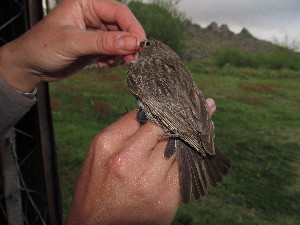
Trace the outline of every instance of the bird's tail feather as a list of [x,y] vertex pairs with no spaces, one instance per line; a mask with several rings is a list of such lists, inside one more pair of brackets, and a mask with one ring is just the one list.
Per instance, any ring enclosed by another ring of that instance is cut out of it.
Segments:
[[176,142],[176,148],[177,158],[179,165],[179,177],[181,194],[183,202],[188,202],[193,194],[194,199],[197,199],[207,194],[209,187],[216,187],[218,183],[222,182],[222,175],[228,174],[228,170],[231,166],[229,159],[216,147],[215,155],[202,156],[190,146],[186,144],[182,141],[177,139]]

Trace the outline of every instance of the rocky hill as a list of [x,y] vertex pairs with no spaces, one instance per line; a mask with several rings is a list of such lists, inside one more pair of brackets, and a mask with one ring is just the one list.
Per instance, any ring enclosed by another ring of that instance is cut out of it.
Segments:
[[241,32],[236,34],[230,30],[228,26],[223,24],[220,27],[217,23],[213,22],[205,28],[202,28],[200,25],[191,23],[190,21],[186,20],[183,24],[188,34],[188,38],[186,40],[186,49],[183,57],[188,59],[195,58],[200,58],[207,57],[211,55],[215,52],[221,49],[228,47],[232,47],[237,48],[243,51],[249,52],[268,51],[273,49],[276,47],[270,42],[260,40],[254,37],[248,30],[244,28]]

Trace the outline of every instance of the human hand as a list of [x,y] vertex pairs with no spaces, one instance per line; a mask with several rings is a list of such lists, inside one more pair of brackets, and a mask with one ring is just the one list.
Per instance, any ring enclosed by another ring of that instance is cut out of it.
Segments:
[[126,61],[133,60],[133,54],[138,50],[139,42],[145,40],[145,32],[137,20],[128,8],[121,3],[110,0],[65,0],[52,11],[41,21],[26,33],[17,39],[0,48],[0,72],[11,85],[20,90],[25,92],[32,91],[37,84],[42,81],[53,81],[61,79],[72,74],[84,66],[90,59],[92,55],[103,55],[100,59],[99,66],[106,67],[117,64],[115,56],[125,56]]
[[[93,141],[82,168],[78,180],[67,222],[68,225],[87,224],[119,224],[126,225],[141,224],[145,225],[150,224],[171,224],[175,216],[181,201],[178,177],[178,165],[174,156],[169,159],[164,159],[164,153],[167,141],[158,137],[164,132],[162,128],[148,122],[144,125],[140,126],[136,119],[137,110],[134,110],[101,132]],[[217,108],[211,99],[207,101],[212,112]]]

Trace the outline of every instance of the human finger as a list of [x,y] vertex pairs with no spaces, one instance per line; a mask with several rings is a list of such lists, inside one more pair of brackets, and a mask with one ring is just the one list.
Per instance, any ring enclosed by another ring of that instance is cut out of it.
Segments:
[[137,120],[136,117],[137,113],[137,109],[135,109],[127,113],[118,120],[103,130],[102,133],[107,133],[116,138],[115,140],[122,141],[121,139],[122,139],[126,140],[127,139],[137,132],[137,131],[140,127],[140,125]]
[[100,19],[106,22],[117,24],[120,28],[121,30],[129,32],[134,33],[139,37],[141,41],[145,40],[146,38],[145,32],[141,25],[135,17],[128,7],[118,2],[110,1],[94,1],[93,3],[93,7],[96,14]]
[[210,114],[211,116],[215,113],[216,109],[216,105],[213,99],[209,98],[207,99],[206,100],[206,101],[208,105],[210,110]]
[[147,123],[139,127],[139,128],[134,135],[133,135],[127,139],[124,145],[126,145],[126,149],[125,147],[124,152],[126,155],[126,151],[130,151],[131,154],[135,156],[135,160],[144,159],[148,157],[153,149],[154,149],[161,140],[162,139],[158,136],[163,133],[164,133],[163,129],[160,127],[150,122],[147,122]]
[[[119,131],[107,129],[105,133],[104,137],[98,137],[99,145],[95,148],[101,149],[101,152],[98,152],[98,158],[99,163],[104,158],[109,159],[108,167],[110,171],[118,177],[122,179],[126,179],[141,176],[149,170],[149,156],[152,150],[156,147],[158,143],[161,139],[157,136],[163,132],[162,128],[159,127],[150,122],[148,122],[140,127],[137,131],[129,137],[125,138],[125,137],[122,131]],[[117,138],[114,138],[116,134]],[[150,170],[153,171],[151,167]]]
[[[152,169],[150,170],[148,170],[150,174],[150,177],[157,178],[158,179],[162,179],[160,178],[166,179],[167,176],[169,172],[170,168],[174,162],[176,158],[176,157],[175,153],[172,157],[168,158],[165,158],[164,155],[168,140],[166,138],[165,140],[161,140],[153,150],[152,150],[148,160],[148,165],[150,165]],[[154,170],[157,176],[155,177],[152,175],[153,170]]]
[[120,150],[124,148],[124,144],[128,139],[130,137],[138,130],[140,126],[136,119],[137,109],[134,109],[112,124],[101,131],[94,139],[91,145],[90,149],[99,149],[102,151],[94,151],[99,156],[91,158],[97,159],[97,162],[102,163],[113,155],[117,155]]
[[129,62],[134,61],[134,55],[126,55],[125,57],[124,55],[124,60],[125,62]]
[[64,48],[68,47],[68,50],[71,56],[86,55],[100,54],[101,55],[126,55],[133,54],[138,48],[140,43],[139,39],[135,34],[127,32],[115,31],[108,31],[110,32],[100,30],[94,31],[88,30],[80,30],[72,28],[65,28],[64,33],[60,35],[62,39],[66,40],[64,44]]
[[112,31],[122,31],[118,25],[116,24],[103,22],[105,26],[107,29],[107,30]]
[[119,65],[122,60],[122,56],[100,56],[98,60],[97,61],[97,66],[100,68],[106,68],[113,67]]

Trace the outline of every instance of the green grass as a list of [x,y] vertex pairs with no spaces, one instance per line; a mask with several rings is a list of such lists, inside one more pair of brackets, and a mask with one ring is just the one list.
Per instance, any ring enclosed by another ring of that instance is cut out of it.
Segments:
[[[229,65],[222,68],[216,67],[211,63],[186,62],[193,74],[194,78],[206,97],[211,97],[216,101],[217,111],[213,117],[216,128],[216,142],[219,147],[231,160],[233,166],[229,174],[218,187],[209,191],[209,195],[198,201],[182,205],[173,224],[204,224],[208,225],[223,224],[233,225],[237,224],[250,225],[299,224],[300,219],[299,215],[300,183],[299,177],[300,167],[299,163],[300,131],[300,72],[294,71],[288,69],[280,70],[245,68],[239,68]],[[76,176],[92,139],[97,133],[117,119],[116,115],[125,111],[125,107],[132,109],[136,106],[135,100],[127,88],[126,79],[126,71],[122,68],[109,70],[85,69],[70,79],[51,84],[52,106],[56,137],[60,179],[62,188],[64,212],[66,216],[71,199]]]

